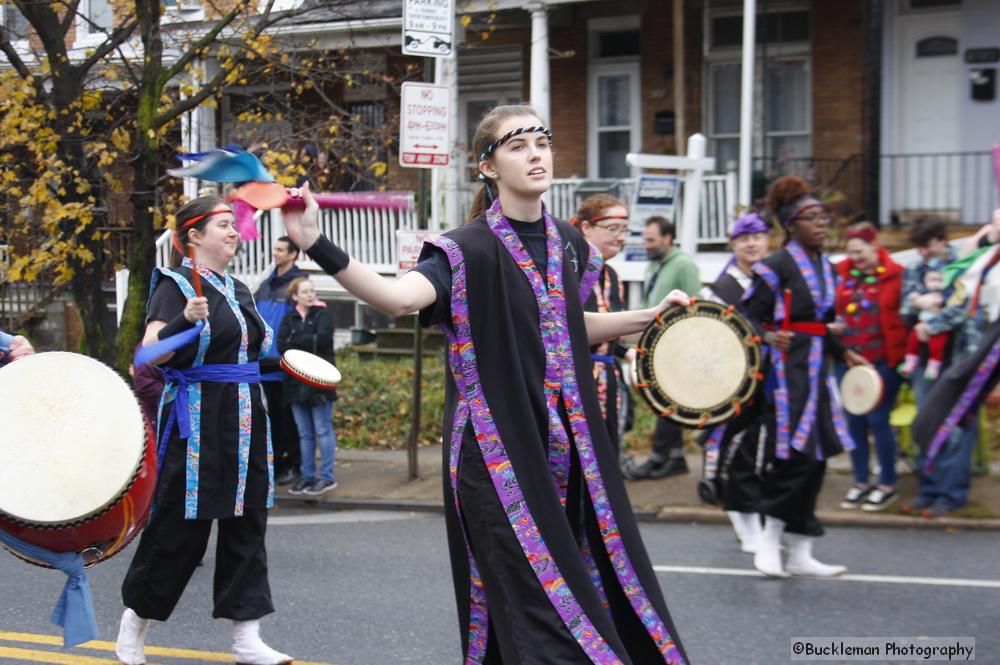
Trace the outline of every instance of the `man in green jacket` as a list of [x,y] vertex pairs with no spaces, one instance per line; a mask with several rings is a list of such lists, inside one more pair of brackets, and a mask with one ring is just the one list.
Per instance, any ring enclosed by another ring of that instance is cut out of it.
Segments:
[[[649,307],[659,303],[672,289],[679,289],[691,296],[697,295],[702,287],[699,271],[692,258],[673,245],[676,232],[676,226],[660,215],[647,218],[644,233],[644,242],[648,260],[643,289],[643,307]],[[689,472],[684,457],[682,433],[679,426],[664,418],[658,418],[652,441],[652,451],[647,461],[640,465],[634,465],[630,459],[623,464],[623,470],[626,477],[633,479],[654,479]]]

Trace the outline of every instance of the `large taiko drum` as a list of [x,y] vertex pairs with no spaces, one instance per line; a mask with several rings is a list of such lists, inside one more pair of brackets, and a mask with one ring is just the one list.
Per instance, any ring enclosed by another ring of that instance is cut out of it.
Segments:
[[662,313],[641,334],[637,347],[637,358],[634,384],[640,394],[656,413],[686,427],[700,428],[722,422],[740,414],[752,399],[762,378],[760,371],[762,355],[760,341],[749,322],[733,308],[709,301],[694,300],[688,307],[675,306]]
[[[78,552],[89,566],[117,554],[140,532],[148,515],[156,481],[156,452],[154,438],[130,387],[112,369],[88,357],[74,353],[50,352],[25,357],[0,369],[0,528],[26,542],[56,552]],[[32,564],[46,565],[19,552],[13,553]]]

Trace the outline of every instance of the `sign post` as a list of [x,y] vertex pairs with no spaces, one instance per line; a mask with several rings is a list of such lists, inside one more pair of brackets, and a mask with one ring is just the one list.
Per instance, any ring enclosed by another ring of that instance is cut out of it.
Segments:
[[404,55],[435,57],[451,57],[454,49],[454,0],[403,0],[402,51]]

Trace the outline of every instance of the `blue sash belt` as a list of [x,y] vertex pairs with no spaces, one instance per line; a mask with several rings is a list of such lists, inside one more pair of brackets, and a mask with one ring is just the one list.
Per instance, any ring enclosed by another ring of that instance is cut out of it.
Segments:
[[176,385],[176,393],[173,408],[161,434],[158,455],[159,466],[161,466],[167,443],[176,423],[181,438],[190,438],[191,431],[189,405],[187,388],[190,384],[205,382],[230,383],[259,383],[261,379],[259,363],[255,361],[244,364],[212,364],[182,369],[161,367],[166,385]]

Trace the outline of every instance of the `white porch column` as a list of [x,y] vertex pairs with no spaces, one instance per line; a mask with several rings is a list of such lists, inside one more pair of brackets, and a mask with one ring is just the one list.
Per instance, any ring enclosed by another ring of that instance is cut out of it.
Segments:
[[[217,148],[216,114],[215,109],[204,103],[182,115],[181,127],[182,131],[182,144],[184,152],[195,153]],[[212,76],[219,67],[215,60],[197,62],[192,77],[192,86],[196,92],[206,77]],[[196,198],[202,185],[201,181],[195,178],[184,178],[183,187],[184,195],[189,199]],[[181,93],[182,98],[187,96]]]
[[751,201],[752,152],[753,138],[753,106],[756,6],[756,0],[744,0],[743,13],[743,31],[741,89],[739,169],[739,186],[738,203],[742,206],[749,206]]
[[545,122],[551,124],[550,105],[549,46],[546,0],[525,4],[525,8],[531,12],[532,20],[531,46],[530,87],[530,103],[541,116]]

